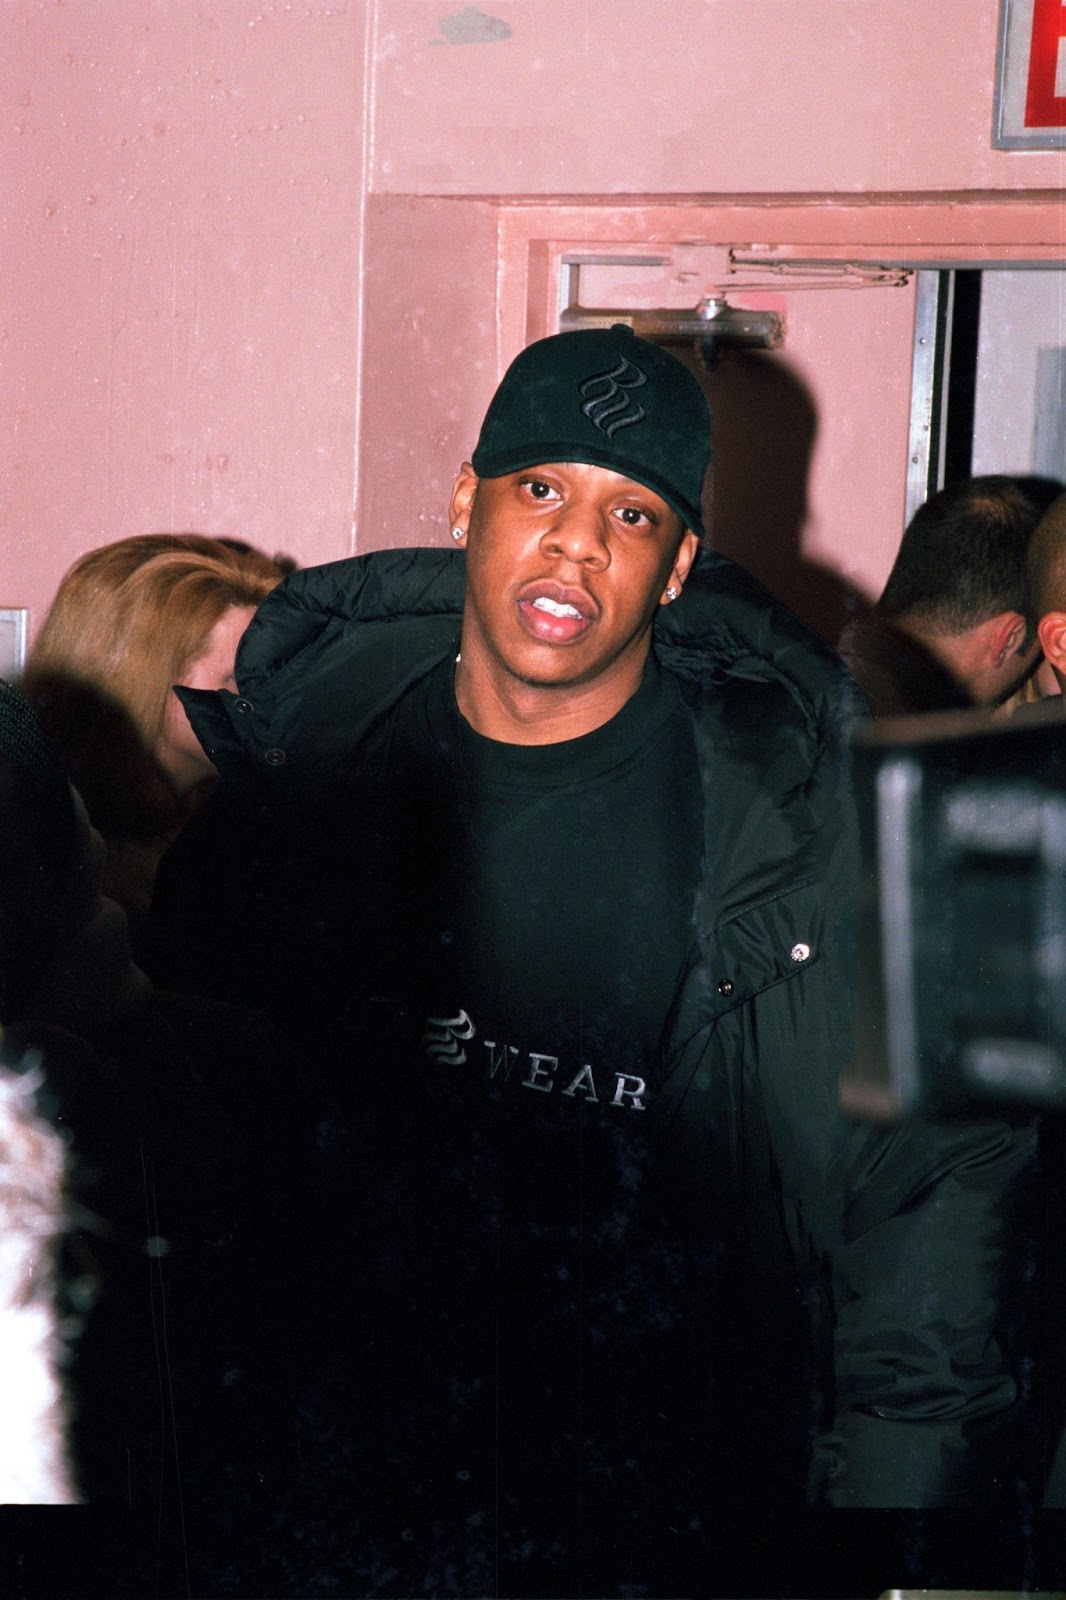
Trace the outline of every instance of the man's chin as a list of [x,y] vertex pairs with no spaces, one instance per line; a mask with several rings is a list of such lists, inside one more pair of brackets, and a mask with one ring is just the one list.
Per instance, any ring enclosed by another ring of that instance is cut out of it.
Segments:
[[584,665],[580,661],[564,659],[544,665],[519,665],[510,669],[511,675],[515,681],[529,688],[542,690],[547,694],[556,693],[561,694],[607,682],[614,676],[612,669],[616,664],[599,662]]

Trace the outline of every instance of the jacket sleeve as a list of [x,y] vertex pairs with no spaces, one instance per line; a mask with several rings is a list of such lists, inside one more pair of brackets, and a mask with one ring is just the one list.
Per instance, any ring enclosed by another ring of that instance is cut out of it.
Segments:
[[999,1503],[1026,1475],[1026,1365],[1021,1347],[1026,1277],[1032,1277],[1034,1219],[1031,1204],[1037,1137],[1034,1123],[987,1117],[940,1123],[914,1116],[890,1131],[856,1124],[845,1133],[847,1198],[834,1273],[836,1422],[818,1452],[824,1497],[833,1505],[861,1507],[977,1507]]
[[1034,1235],[1030,1204],[1037,1133],[1031,1122],[993,1114],[948,1122],[912,1118],[895,1128],[846,1121],[840,1106],[840,1078],[852,1052],[856,891],[861,881],[855,792],[847,745],[832,714],[845,726],[843,692],[802,721],[782,695],[753,681],[737,675],[701,706],[695,729],[708,791],[706,902],[696,903],[702,958],[683,988],[673,1020],[660,1108],[678,1169],[689,1170],[694,1207],[703,1186],[730,1177],[770,1314],[762,1323],[774,1338],[778,1306],[766,1244],[778,1206],[810,1326],[812,1356],[806,1423],[813,1441],[811,1496],[822,1504],[865,1508],[983,1506],[1014,1492],[1026,1439],[1025,1267]]

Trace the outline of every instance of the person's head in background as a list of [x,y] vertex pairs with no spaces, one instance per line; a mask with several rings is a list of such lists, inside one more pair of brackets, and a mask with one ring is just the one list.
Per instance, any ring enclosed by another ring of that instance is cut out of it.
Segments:
[[874,608],[876,616],[919,643],[947,669],[975,705],[998,705],[1016,690],[1040,656],[1035,623],[1027,608],[1025,566],[1030,540],[1047,500],[1040,481],[1002,475],[987,475],[963,480],[932,495],[910,520],[883,593]]
[[1031,541],[1027,565],[1028,603],[1037,622],[1039,642],[1048,668],[1056,681],[1060,693],[1066,691],[1066,494],[1060,494],[1045,512]]
[[189,726],[173,686],[223,687],[230,683],[238,641],[258,605],[283,579],[280,567],[261,553],[196,535],[152,535],[119,541],[82,556],[64,577],[29,658],[21,686],[36,707],[46,731],[68,763],[70,774],[100,832],[151,833],[214,770]]

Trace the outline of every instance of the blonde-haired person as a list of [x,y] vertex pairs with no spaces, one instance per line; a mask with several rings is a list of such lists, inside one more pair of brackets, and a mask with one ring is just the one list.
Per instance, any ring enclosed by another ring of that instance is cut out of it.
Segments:
[[214,769],[191,729],[174,685],[211,689],[232,687],[236,647],[257,606],[282,581],[283,568],[259,552],[197,535],[148,535],[125,539],[85,554],[65,574],[29,657],[21,687],[36,709],[46,733],[66,762],[70,776],[108,850],[102,888],[124,907],[135,930],[149,906],[157,864],[214,781]]

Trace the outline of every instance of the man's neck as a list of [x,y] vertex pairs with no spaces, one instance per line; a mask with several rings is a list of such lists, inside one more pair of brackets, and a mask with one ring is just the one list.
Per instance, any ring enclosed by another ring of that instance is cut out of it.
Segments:
[[547,745],[583,737],[609,722],[624,706],[640,686],[647,657],[646,649],[639,661],[627,663],[628,670],[602,675],[588,684],[533,685],[497,673],[481,671],[461,653],[456,663],[455,692],[460,713],[477,733],[499,742],[526,745]]
[[954,681],[963,695],[972,698],[968,677],[973,669],[973,656],[975,652],[975,641],[969,632],[958,635],[937,634],[926,630],[907,616],[894,616],[884,619],[887,626],[903,636],[922,651]]

